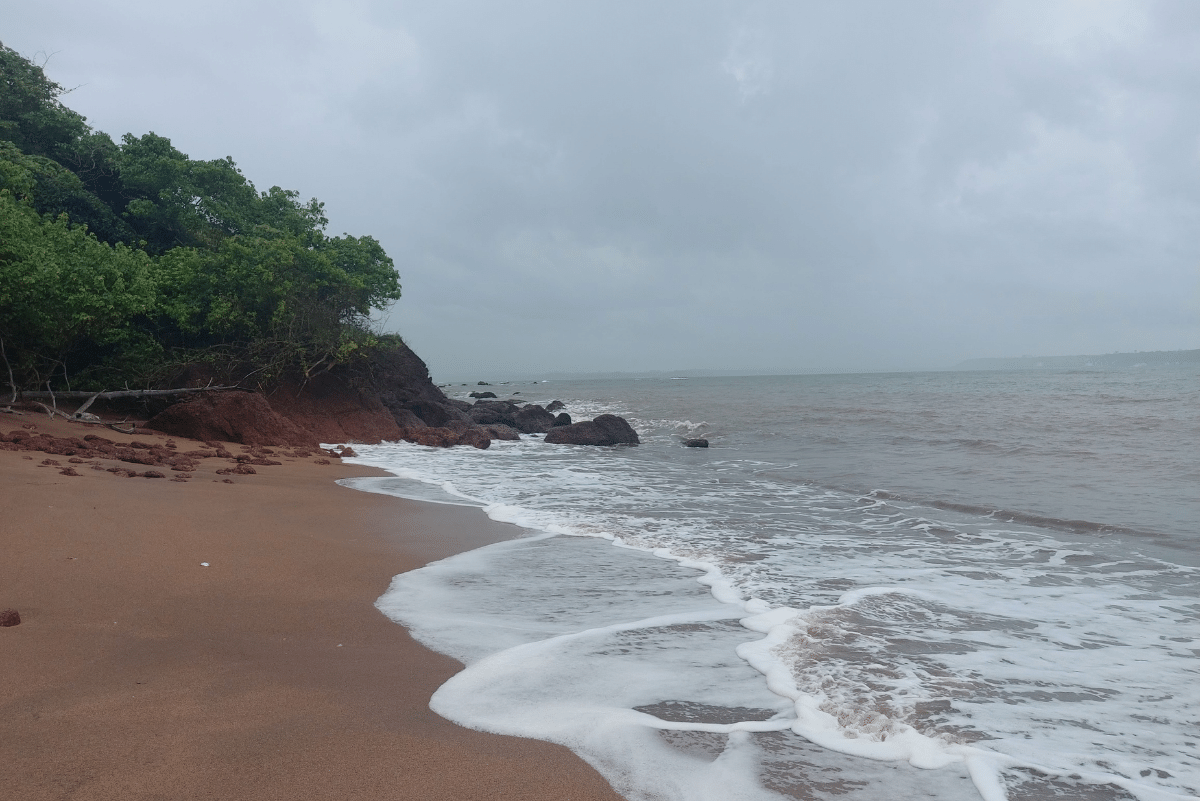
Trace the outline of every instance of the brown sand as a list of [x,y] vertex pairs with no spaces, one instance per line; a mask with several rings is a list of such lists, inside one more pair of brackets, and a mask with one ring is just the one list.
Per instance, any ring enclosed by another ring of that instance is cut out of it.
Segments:
[[[395,574],[453,553],[510,536],[513,531],[469,509],[417,504],[335,486],[336,477],[370,474],[369,469],[278,457],[283,466],[259,467],[253,476],[231,476],[232,485],[213,481],[224,460],[205,459],[188,483],[125,477],[77,465],[79,476],[61,475],[57,467],[39,465],[48,454],[0,451],[0,608],[17,608],[22,624],[0,629],[0,797],[17,801],[48,799],[371,799],[620,799],[596,772],[563,747],[461,729],[428,711],[428,698],[460,665],[421,646],[371,606]],[[96,433],[122,443],[131,439],[106,429],[0,414],[0,432],[31,422],[58,437]],[[179,439],[180,451],[195,446]]]

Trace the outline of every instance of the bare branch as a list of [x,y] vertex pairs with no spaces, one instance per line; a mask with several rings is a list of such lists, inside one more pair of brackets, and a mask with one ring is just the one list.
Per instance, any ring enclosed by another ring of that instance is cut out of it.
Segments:
[[96,395],[92,396],[84,401],[82,406],[79,406],[74,416],[78,417],[82,417],[85,411],[88,411],[88,406],[95,403],[97,398],[104,394],[101,392],[97,392]]
[[69,420],[72,418],[66,414],[48,406],[43,403],[35,401],[35,405],[39,406],[48,413],[49,417],[52,419],[57,415]]

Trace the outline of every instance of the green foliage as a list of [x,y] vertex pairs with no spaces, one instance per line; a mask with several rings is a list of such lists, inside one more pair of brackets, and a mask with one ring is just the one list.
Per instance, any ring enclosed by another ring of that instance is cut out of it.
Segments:
[[0,192],[0,338],[5,342],[8,359],[24,384],[40,384],[58,369],[71,376],[73,366],[86,373],[99,353],[133,346],[145,352],[147,341],[133,325],[138,317],[151,311],[157,298],[151,260],[144,252],[119,244],[114,247],[99,241],[84,228],[70,225],[66,217],[46,218],[5,190]]
[[324,204],[276,186],[260,194],[231,159],[193,160],[156,133],[123,136],[119,145],[58,102],[65,90],[47,79],[42,69],[0,44],[0,336],[24,386],[44,382],[53,371],[79,379],[125,382],[151,380],[177,361],[224,358],[263,376],[298,369],[306,374],[357,359],[390,342],[370,332],[369,316],[401,297],[394,264],[374,237],[327,236]]
[[353,360],[386,342],[369,331],[369,315],[400,297],[400,286],[391,260],[372,237],[326,237],[327,219],[320,201],[301,202],[298,193],[276,187],[260,194],[230,159],[194,161],[157,133],[123,137],[119,145],[58,102],[62,87],[48,80],[40,68],[0,45],[0,320],[0,335],[21,385],[41,384],[54,372],[80,380],[141,380],[173,362],[216,357],[235,359],[263,374],[297,368],[305,373]]
[[12,142],[23,151],[35,155],[54,158],[64,149],[89,131],[85,118],[62,105],[58,98],[66,92],[63,87],[47,78],[42,68],[0,43],[0,139]]
[[100,239],[110,243],[135,241],[134,230],[99,197],[87,189],[78,175],[52,159],[24,154],[13,143],[0,141],[0,189],[9,189],[15,196],[30,202],[36,211],[54,218],[66,213],[73,223],[85,225]]

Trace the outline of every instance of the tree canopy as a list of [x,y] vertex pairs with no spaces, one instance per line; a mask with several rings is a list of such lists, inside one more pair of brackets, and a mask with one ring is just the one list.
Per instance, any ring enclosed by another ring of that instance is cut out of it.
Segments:
[[253,366],[261,379],[289,370],[327,369],[379,346],[380,337],[370,331],[370,316],[400,298],[400,284],[392,261],[372,236],[328,236],[323,203],[275,186],[260,193],[230,158],[195,161],[158,134],[124,135],[118,144],[59,102],[66,90],[47,78],[42,68],[0,43],[0,343],[15,389],[45,386],[153,385],[180,365],[217,357]]

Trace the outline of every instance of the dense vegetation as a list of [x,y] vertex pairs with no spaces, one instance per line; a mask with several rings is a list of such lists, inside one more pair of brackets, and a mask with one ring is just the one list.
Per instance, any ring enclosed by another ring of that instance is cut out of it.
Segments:
[[399,299],[400,287],[392,261],[373,237],[327,236],[323,204],[278,187],[260,193],[230,159],[192,160],[163,136],[126,134],[118,144],[59,101],[65,89],[47,78],[42,68],[0,44],[0,351],[13,388],[95,389],[162,385],[185,364],[211,363],[220,375],[240,371],[261,383],[291,371],[308,374],[350,361],[389,342],[370,330],[369,315]]

